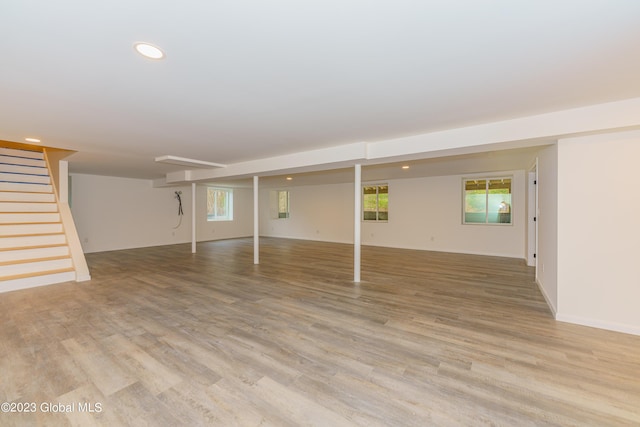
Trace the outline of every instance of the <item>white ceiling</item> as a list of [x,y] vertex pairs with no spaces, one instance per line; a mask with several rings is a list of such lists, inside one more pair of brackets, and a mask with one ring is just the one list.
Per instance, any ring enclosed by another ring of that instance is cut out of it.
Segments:
[[[0,10],[0,139],[21,142],[28,136],[41,138],[44,145],[79,151],[70,160],[70,171],[154,179],[181,167],[157,164],[154,157],[171,155],[227,164],[364,141],[371,142],[640,97],[640,0],[483,1],[479,0],[334,0],[312,1],[286,0],[225,0],[209,1],[111,0],[103,3],[80,0],[3,0]],[[135,41],[148,41],[165,49],[167,59],[155,62],[138,56],[132,47]]]

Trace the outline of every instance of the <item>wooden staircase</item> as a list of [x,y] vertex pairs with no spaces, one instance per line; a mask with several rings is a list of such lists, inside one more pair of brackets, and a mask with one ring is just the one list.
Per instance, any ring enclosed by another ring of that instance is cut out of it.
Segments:
[[42,151],[26,150],[0,147],[0,292],[76,280],[76,274],[48,168]]

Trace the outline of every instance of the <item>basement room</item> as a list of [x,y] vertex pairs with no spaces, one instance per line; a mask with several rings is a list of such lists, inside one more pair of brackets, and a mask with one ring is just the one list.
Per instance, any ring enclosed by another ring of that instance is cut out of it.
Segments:
[[640,3],[629,0],[578,2],[321,2],[267,1],[158,3],[116,0],[103,5],[72,1],[8,2],[1,13],[0,201],[1,426],[623,426],[640,424],[640,283],[637,272],[640,203],[633,174],[640,156],[640,25]]

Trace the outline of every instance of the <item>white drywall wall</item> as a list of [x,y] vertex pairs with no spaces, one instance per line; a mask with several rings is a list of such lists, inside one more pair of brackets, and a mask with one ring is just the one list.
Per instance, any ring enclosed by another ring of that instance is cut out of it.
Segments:
[[196,188],[196,215],[197,221],[196,225],[197,241],[215,240],[251,236],[253,233],[253,190],[249,188],[233,188],[233,201],[234,205],[233,214],[233,221],[207,221],[206,209],[207,197],[207,187],[199,184]]
[[557,209],[558,196],[557,183],[558,152],[557,145],[553,145],[541,150],[538,154],[538,214],[537,218],[538,226],[537,278],[540,289],[554,314],[557,312],[558,300],[558,288],[557,275],[558,261],[557,257],[558,235],[557,218],[558,214]]
[[282,188],[290,192],[290,217],[285,219],[276,219],[277,209],[274,205],[276,202],[274,189],[265,189],[260,191],[260,235],[269,236],[344,243],[353,243],[353,184],[331,184],[329,185],[316,185]]
[[[84,253],[191,242],[191,185],[176,187],[154,188],[151,181],[146,180],[79,174],[71,174],[72,211]],[[234,221],[226,221],[206,222],[206,187],[197,186],[197,240],[199,241],[248,236],[252,234],[252,209],[253,203],[250,189],[234,189]],[[181,223],[178,215],[178,203],[174,191],[182,191],[181,195],[184,214]]]
[[72,204],[71,208],[83,249],[86,253],[121,249],[182,243],[190,241],[190,216],[185,214],[180,228],[174,229],[178,222],[178,203],[174,196],[174,191],[181,190],[185,210],[189,207],[190,193],[188,186],[176,188],[153,188],[150,181],[146,180],[78,174],[71,174]]
[[560,140],[558,144],[558,306],[557,319],[631,333],[640,334],[640,276],[638,272],[638,261],[640,257],[640,222],[637,217],[640,210],[637,180],[637,165],[640,158],[640,130],[618,133]]
[[[521,258],[525,256],[525,231],[526,211],[525,188],[526,180],[524,171],[503,171],[481,175],[466,175],[466,177],[483,176],[513,176],[513,225],[462,225],[462,175],[392,180],[386,181],[389,185],[389,221],[377,223],[362,222],[362,244],[391,247],[479,254]],[[273,219],[270,214],[269,190],[261,191],[261,234],[267,236],[330,241],[348,243],[353,241],[353,183],[304,186],[287,188],[291,193],[291,217],[287,219]]]

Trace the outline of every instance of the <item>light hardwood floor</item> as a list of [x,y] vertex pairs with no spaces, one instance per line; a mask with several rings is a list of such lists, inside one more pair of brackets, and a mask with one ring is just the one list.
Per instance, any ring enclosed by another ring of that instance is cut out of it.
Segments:
[[[262,238],[260,266],[252,265],[252,239],[200,243],[194,256],[187,244],[88,255],[93,280],[0,294],[0,342],[1,402],[35,403],[38,411],[30,414],[0,413],[1,426],[56,425],[152,426],[208,425],[339,426],[558,425],[595,426],[640,425],[640,337],[555,322],[533,280],[533,271],[520,260],[369,247],[363,247],[363,280],[358,286],[352,282],[352,249],[350,245]],[[44,412],[73,404],[69,413]]]

